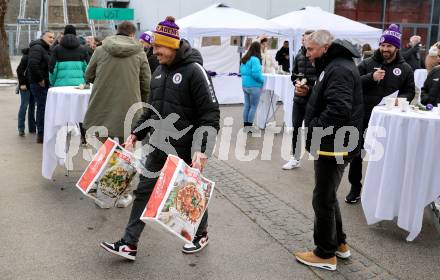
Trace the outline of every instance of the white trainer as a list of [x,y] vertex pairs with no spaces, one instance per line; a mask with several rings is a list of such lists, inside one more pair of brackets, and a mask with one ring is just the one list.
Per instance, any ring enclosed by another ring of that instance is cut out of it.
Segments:
[[133,196],[130,194],[125,194],[121,196],[116,203],[116,207],[121,208],[125,208],[129,206],[133,201]]
[[300,161],[297,160],[293,157],[291,157],[287,163],[282,166],[282,169],[285,170],[289,170],[294,169],[300,167]]

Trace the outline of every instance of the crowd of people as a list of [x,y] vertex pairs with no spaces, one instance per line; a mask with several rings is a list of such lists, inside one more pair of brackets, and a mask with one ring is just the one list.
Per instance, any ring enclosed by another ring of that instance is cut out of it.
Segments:
[[99,39],[91,36],[85,38],[76,36],[76,28],[72,25],[66,25],[64,31],[59,34],[56,39],[53,32],[47,31],[43,32],[40,39],[31,42],[28,48],[22,50],[22,58],[17,68],[18,86],[18,92],[21,97],[21,101],[18,116],[18,130],[20,136],[25,136],[25,124],[26,112],[28,117],[28,132],[32,134],[37,133],[37,143],[43,143],[44,131],[44,118],[47,94],[49,87],[66,86],[77,86],[85,82],[85,72],[90,58],[96,48],[101,44]]
[[[378,49],[374,49],[369,45],[362,46],[361,52],[348,41],[334,40],[329,32],[324,30],[308,30],[303,35],[302,47],[296,55],[292,65],[291,79],[295,87],[292,121],[293,125],[292,144],[293,157],[281,168],[288,170],[300,167],[301,141],[300,133],[304,121],[306,129],[306,150],[314,156],[315,184],[312,203],[315,214],[314,240],[316,247],[313,251],[296,253],[297,260],[307,265],[332,270],[336,269],[336,256],[343,259],[350,257],[350,252],[343,229],[341,216],[336,195],[345,167],[349,165],[349,180],[351,188],[345,199],[345,203],[354,204],[360,202],[362,185],[362,164],[364,155],[361,151],[364,141],[364,134],[374,107],[378,105],[382,99],[398,91],[398,97],[413,101],[416,91],[414,80],[414,71],[422,68],[426,63],[429,73],[421,92],[421,103],[437,106],[440,100],[440,90],[438,86],[440,67],[439,42],[431,47],[424,63],[421,58],[421,36],[412,36],[407,47],[401,49],[401,32],[397,25],[391,24],[380,37]],[[265,41],[253,43],[241,61],[240,71],[242,76],[243,90],[245,98],[243,117],[245,127],[252,126],[254,112],[258,104],[259,95],[262,94],[264,66],[268,58],[264,56],[263,46]],[[347,144],[347,137],[339,144],[335,142],[336,130],[342,127],[354,127],[360,136],[359,141],[353,150],[344,150],[343,143]],[[324,136],[318,146],[313,146],[314,129],[332,128],[333,133]],[[277,61],[284,69],[288,69],[286,64],[288,43],[286,41],[276,55]],[[344,162],[337,162],[337,157],[342,157]]]
[[[199,127],[207,127],[219,131],[220,114],[219,107],[211,80],[203,66],[203,60],[199,51],[191,47],[188,41],[180,38],[177,26],[173,17],[167,17],[164,21],[160,22],[154,32],[146,31],[136,38],[136,28],[133,23],[126,21],[118,25],[116,35],[106,37],[98,47],[94,38],[89,38],[82,44],[74,26],[67,24],[62,35],[55,41],[54,33],[47,31],[38,40],[31,42],[29,50],[24,50],[22,59],[17,70],[19,79],[19,90],[22,100],[19,115],[19,135],[24,137],[24,118],[28,107],[29,125],[29,132],[37,132],[37,142],[42,143],[44,134],[44,113],[47,94],[49,87],[67,86],[77,86],[92,83],[93,85],[87,111],[82,125],[86,135],[93,134],[102,142],[109,137],[123,143],[126,149],[133,150],[136,142],[141,141],[149,135],[148,144],[156,149],[146,157],[145,168],[157,176],[147,177],[141,175],[137,189],[133,192],[135,196],[129,221],[121,239],[115,243],[104,242],[100,245],[108,251],[132,260],[136,258],[137,244],[145,224],[139,219],[158,179],[157,173],[163,166],[170,151],[160,149],[164,146],[156,136],[168,128],[163,119],[174,115],[178,115],[173,124],[178,128],[191,127],[182,137],[170,140],[169,144],[173,151],[188,164],[203,171],[214,146],[215,140],[203,134],[196,136]],[[189,254],[202,250],[208,243],[208,213],[206,210],[192,244],[183,246],[182,251]],[[141,102],[149,104],[151,109],[137,108],[130,136],[124,140],[124,123],[128,111]],[[96,204],[104,209],[109,207],[97,195]],[[34,98],[37,105],[37,113],[36,122],[32,119]],[[194,147],[192,142],[196,137],[200,138],[201,147]],[[104,127],[106,131],[103,134],[101,130],[92,130]]]
[[[136,38],[136,27],[130,22],[119,23],[116,35],[109,36],[102,41],[90,37],[82,43],[73,25],[67,25],[61,37],[56,40],[52,32],[45,32],[25,50],[17,70],[21,100],[18,129],[20,136],[24,136],[24,124],[27,107],[29,133],[37,133],[37,142],[43,142],[45,101],[49,87],[70,86],[93,83],[88,109],[83,124],[84,130],[105,126],[107,134],[103,135],[98,131],[93,132],[102,142],[107,137],[115,138],[129,150],[149,135],[148,142],[154,149],[146,158],[145,167],[152,172],[158,172],[163,166],[170,151],[162,150],[160,140],[152,136],[162,129],[166,130],[164,118],[176,114],[180,117],[174,122],[176,129],[191,127],[180,139],[170,139],[169,143],[175,153],[188,164],[203,171],[212,152],[210,142],[216,142],[204,134],[196,136],[196,130],[201,127],[220,128],[220,111],[211,79],[204,68],[201,53],[179,36],[179,28],[171,16],[157,24],[155,31],[146,31]],[[373,109],[385,97],[397,91],[399,96],[412,101],[415,95],[414,70],[422,67],[420,52],[420,36],[411,37],[409,47],[401,50],[401,34],[398,25],[392,24],[383,32],[376,50],[366,46],[360,51],[348,41],[335,39],[328,30],[309,30],[303,33],[302,46],[290,66],[289,59],[289,46],[286,40],[276,56],[276,63],[268,51],[268,39],[264,37],[254,41],[241,59],[240,69],[244,97],[243,127],[252,134],[255,114],[264,85],[263,73],[272,73],[280,66],[285,73],[291,70],[291,79],[295,89],[293,111],[292,158],[281,168],[288,170],[300,167],[302,130],[303,121],[307,129],[305,148],[314,158],[315,183],[312,204],[315,215],[314,234],[315,250],[295,253],[297,260],[307,265],[335,271],[338,258],[347,259],[351,254],[347,243],[336,193],[345,169],[349,165],[349,180],[352,188],[344,200],[352,205],[359,202],[362,186],[363,136]],[[120,240],[113,242],[102,242],[101,246],[108,251],[131,260],[136,259],[138,241],[146,225],[139,219],[159,177],[146,177],[141,175],[128,223]],[[436,43],[429,51],[429,75],[422,89],[422,103],[437,105],[440,101],[438,83],[440,76],[439,56],[440,44]],[[193,243],[182,248],[183,253],[196,253],[208,244],[208,213],[206,211]],[[128,138],[124,139],[124,123],[128,110],[142,101],[152,106],[138,110]],[[344,145],[350,139],[350,130],[344,133],[342,143],[338,143],[337,130],[346,127],[354,128],[360,136],[354,148]],[[331,132],[321,136],[319,144],[314,141],[314,131],[331,128]],[[193,142],[196,137],[203,138],[201,147],[194,147]],[[34,120],[35,103],[37,107]]]

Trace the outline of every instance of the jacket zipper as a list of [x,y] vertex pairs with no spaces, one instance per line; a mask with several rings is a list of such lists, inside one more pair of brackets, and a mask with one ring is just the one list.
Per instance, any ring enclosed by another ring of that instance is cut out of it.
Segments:
[[[162,94],[162,100],[160,110],[160,114],[161,114],[165,113],[163,112],[165,96],[166,88],[167,79],[170,73],[168,69],[166,71],[163,87]],[[157,117],[162,118],[162,116],[159,116]],[[165,115],[164,117],[166,117]]]

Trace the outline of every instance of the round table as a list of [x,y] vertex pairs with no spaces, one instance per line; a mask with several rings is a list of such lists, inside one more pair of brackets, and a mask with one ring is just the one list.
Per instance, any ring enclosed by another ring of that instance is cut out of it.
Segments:
[[397,223],[399,227],[410,232],[406,240],[411,241],[420,233],[423,219],[424,208],[440,195],[440,165],[437,164],[440,158],[440,150],[438,146],[440,142],[440,115],[436,111],[401,112],[397,107],[386,111],[384,107],[374,107],[365,139],[365,147],[369,160],[361,197],[362,205],[368,224],[372,224],[384,220],[392,220],[397,216]]
[[[83,90],[78,89],[72,86],[66,87],[53,87],[48,90],[45,113],[44,126],[44,138],[42,164],[42,176],[50,180],[57,165],[58,164],[64,164],[65,157],[60,149],[63,150],[65,147],[66,134],[68,130],[74,129],[76,136],[79,132],[76,128],[77,124],[83,121],[88,107],[88,104],[91,93],[91,89]],[[62,128],[67,128],[63,130],[59,133]]]
[[288,128],[292,127],[292,114],[294,91],[294,87],[290,75],[270,74],[265,73],[263,76],[265,80],[262,93],[256,114],[255,121],[256,126],[262,129],[266,128],[266,122],[274,115],[277,101],[281,100],[283,104],[284,115],[283,119],[285,124]]

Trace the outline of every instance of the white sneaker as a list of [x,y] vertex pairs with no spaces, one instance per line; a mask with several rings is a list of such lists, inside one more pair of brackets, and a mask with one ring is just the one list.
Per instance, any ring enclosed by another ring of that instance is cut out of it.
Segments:
[[300,167],[300,161],[297,160],[293,157],[291,157],[287,163],[282,166],[282,169],[285,170],[289,170],[294,169]]
[[124,208],[129,206],[133,201],[133,196],[130,194],[123,194],[118,200],[116,204],[116,207],[120,208]]
[[209,239],[207,234],[206,234],[202,236],[196,236],[194,239],[192,244],[185,244],[182,249],[182,252],[186,254],[189,254],[196,253],[202,250],[208,245]]

